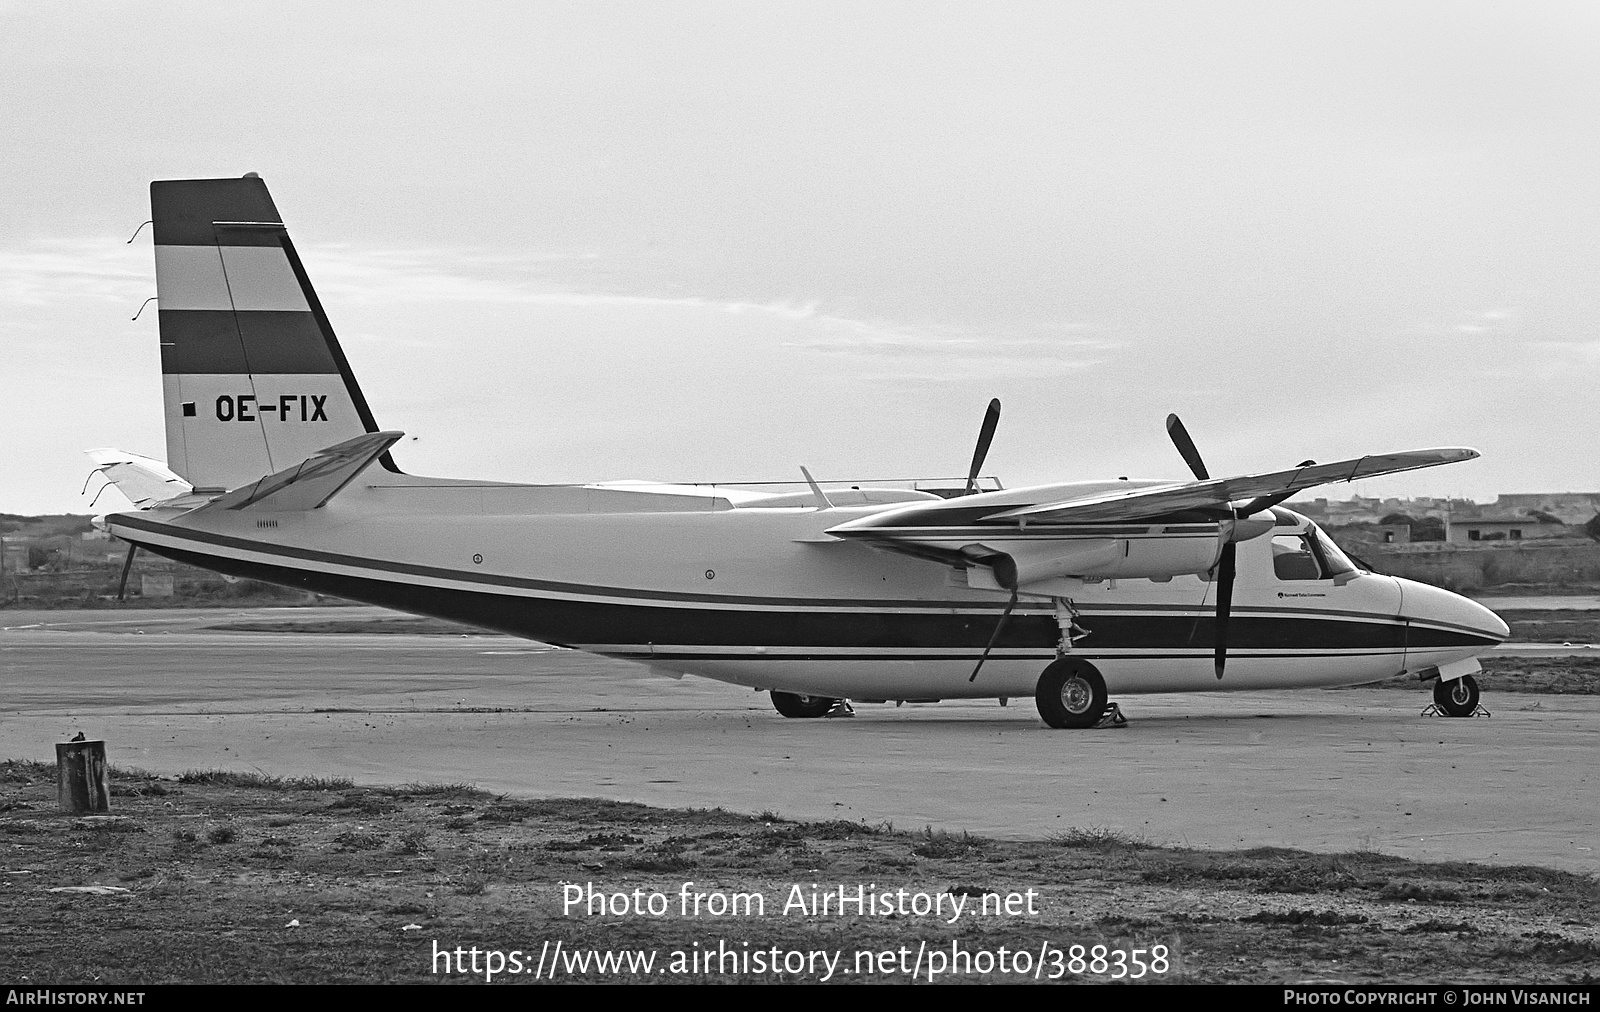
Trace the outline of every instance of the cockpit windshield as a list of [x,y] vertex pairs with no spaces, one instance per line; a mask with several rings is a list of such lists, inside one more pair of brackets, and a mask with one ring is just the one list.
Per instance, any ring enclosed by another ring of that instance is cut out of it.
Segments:
[[1314,536],[1316,543],[1327,569],[1327,577],[1334,577],[1347,573],[1366,572],[1363,568],[1359,567],[1335,544],[1331,538],[1313,523],[1308,530]]

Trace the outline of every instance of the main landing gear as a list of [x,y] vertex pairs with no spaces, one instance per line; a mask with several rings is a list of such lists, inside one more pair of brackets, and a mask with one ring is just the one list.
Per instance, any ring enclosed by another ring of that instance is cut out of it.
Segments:
[[1433,690],[1434,703],[1443,714],[1450,717],[1470,717],[1476,713],[1479,705],[1480,693],[1477,683],[1469,674],[1450,681],[1436,680]]
[[1094,727],[1100,722],[1108,707],[1107,689],[1100,673],[1093,665],[1081,659],[1069,656],[1058,659],[1045,669],[1037,684],[1036,703],[1040,715],[1049,726],[1060,729]]

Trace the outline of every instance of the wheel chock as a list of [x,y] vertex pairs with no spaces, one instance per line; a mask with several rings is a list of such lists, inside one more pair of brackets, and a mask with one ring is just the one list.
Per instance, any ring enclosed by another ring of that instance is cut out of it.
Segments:
[[[1450,717],[1437,703],[1430,703],[1419,715],[1423,717]],[[1480,704],[1466,717],[1478,717],[1491,718],[1493,714]]]
[[1111,702],[1101,718],[1093,727],[1097,728],[1119,728],[1128,726],[1127,719],[1116,702]]

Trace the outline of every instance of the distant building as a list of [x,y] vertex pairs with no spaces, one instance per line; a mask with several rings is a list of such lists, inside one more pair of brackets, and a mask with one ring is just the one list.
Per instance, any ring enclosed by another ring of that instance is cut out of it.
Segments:
[[[1399,500],[1391,500],[1392,505],[1387,505],[1381,500],[1374,498],[1356,497],[1346,501],[1326,500],[1322,508],[1322,515],[1328,524],[1337,526],[1358,523],[1375,523],[1384,516],[1400,510]],[[1323,501],[1319,499],[1318,504],[1322,505]]]
[[1523,493],[1519,494],[1501,494],[1493,505],[1496,510],[1508,512],[1517,511],[1527,513],[1535,510],[1555,517],[1570,526],[1580,526],[1600,512],[1600,493]]
[[1466,545],[1482,542],[1512,541],[1581,535],[1580,527],[1600,512],[1600,493],[1531,493],[1500,495],[1494,504],[1481,505],[1469,500],[1426,497],[1411,499],[1356,497],[1344,501],[1322,498],[1285,504],[1328,528],[1370,527],[1370,540],[1382,544],[1403,544],[1412,541],[1412,533],[1403,533],[1401,524],[1382,525],[1380,520],[1399,514],[1417,521],[1432,518],[1445,522],[1447,543]]
[[1514,542],[1567,535],[1570,529],[1564,524],[1553,523],[1533,517],[1502,516],[1498,517],[1458,518],[1449,527],[1447,539],[1449,543],[1465,545],[1496,541]]

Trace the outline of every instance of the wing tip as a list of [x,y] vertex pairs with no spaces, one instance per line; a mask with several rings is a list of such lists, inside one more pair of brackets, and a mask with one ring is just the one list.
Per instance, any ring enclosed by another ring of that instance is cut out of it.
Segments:
[[1454,463],[1478,458],[1482,456],[1478,450],[1468,447],[1438,447],[1411,451],[1404,454],[1396,454],[1395,456],[1413,455],[1434,458],[1433,463]]

